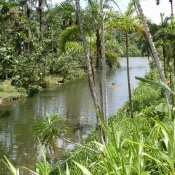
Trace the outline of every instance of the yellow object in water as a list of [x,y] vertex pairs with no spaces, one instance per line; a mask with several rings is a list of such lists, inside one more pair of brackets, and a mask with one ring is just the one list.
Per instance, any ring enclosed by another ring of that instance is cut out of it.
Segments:
[[116,87],[116,83],[111,83],[113,84],[109,87],[111,88],[115,88]]

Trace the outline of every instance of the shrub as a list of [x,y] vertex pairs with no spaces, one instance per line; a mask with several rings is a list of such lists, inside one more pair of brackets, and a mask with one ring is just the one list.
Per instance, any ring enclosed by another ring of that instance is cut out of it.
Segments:
[[27,94],[30,95],[40,92],[38,91],[41,90],[41,87],[37,85],[32,85],[34,86],[30,86],[27,90]]
[[25,88],[21,87],[17,89],[18,91],[19,92],[25,94],[27,92]]

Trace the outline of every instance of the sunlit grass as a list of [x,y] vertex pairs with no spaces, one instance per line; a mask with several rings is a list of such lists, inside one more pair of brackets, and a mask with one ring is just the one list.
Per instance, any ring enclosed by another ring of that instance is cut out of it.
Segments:
[[17,92],[17,88],[13,86],[11,86],[11,81],[2,81],[4,82],[0,82],[0,92],[7,92],[8,93],[13,92]]
[[21,96],[21,93],[19,92],[13,92],[9,93],[5,92],[0,92],[0,98],[5,99],[10,99]]
[[4,102],[9,102],[9,101],[18,99],[22,97],[22,96],[26,96],[26,90],[23,88],[18,88],[14,86],[11,86],[11,81],[7,80],[9,81],[5,80],[7,81],[0,82],[0,97],[1,103]]

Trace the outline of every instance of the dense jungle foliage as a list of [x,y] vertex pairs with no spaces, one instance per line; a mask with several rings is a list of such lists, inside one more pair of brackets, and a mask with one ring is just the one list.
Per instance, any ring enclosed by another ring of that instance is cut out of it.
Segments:
[[[164,82],[157,82],[160,78],[156,69],[153,69],[157,66],[154,61],[150,62],[151,71],[142,81],[137,89],[132,93],[132,101],[128,102],[113,116],[109,120],[109,127],[104,121],[100,114],[96,111],[100,119],[103,130],[107,136],[108,142],[100,141],[96,127],[86,140],[73,152],[68,154],[63,162],[59,162],[53,167],[48,163],[43,149],[42,148],[44,161],[38,160],[36,168],[36,172],[25,167],[31,174],[67,174],[85,174],[89,175],[94,174],[120,174],[124,175],[147,174],[157,175],[161,174],[174,175],[175,153],[175,138],[174,103],[175,47],[174,39],[175,37],[175,21],[173,16],[167,17],[161,14],[161,23],[157,25],[148,20],[151,35],[157,49],[160,60],[163,66],[163,71],[168,81],[166,85]],[[0,31],[0,81],[8,80],[22,92],[26,90],[30,93],[38,91],[40,87],[47,87],[48,83],[47,77],[52,76],[58,77],[63,81],[74,79],[86,74],[88,72],[85,58],[77,11],[73,2],[66,1],[54,6],[49,2],[41,0],[36,1],[28,0],[1,0],[0,5],[0,22],[1,26]],[[111,4],[104,3],[105,13],[104,23],[105,25],[105,49],[106,65],[110,68],[119,66],[118,57],[123,56],[152,56],[150,45],[146,36],[145,28],[143,26],[140,17],[136,12],[133,0],[124,13],[114,9]],[[82,19],[88,48],[90,61],[94,72],[99,69],[99,62],[98,58],[101,53],[101,15],[99,1],[88,0],[88,6],[81,11]],[[61,137],[60,132],[65,128],[55,127],[55,123],[66,119],[57,117],[57,114],[42,117],[33,127],[34,131],[38,134],[44,136],[42,143],[50,146],[50,150],[54,144],[55,137]],[[5,163],[13,175],[19,175],[19,168],[15,169],[6,157]],[[165,91],[171,93],[172,103],[167,102]],[[0,92],[5,90],[1,87]]]
[[[34,84],[34,92],[37,86],[47,87],[48,80],[46,78],[48,75],[60,77],[60,79],[71,80],[86,74],[87,69],[79,27],[75,5],[73,2],[64,1],[61,3],[54,6],[48,1],[14,0],[2,0],[0,3],[0,63],[0,81],[10,79],[12,84],[13,85],[27,89],[31,89]],[[120,66],[116,58],[126,56],[126,42],[125,40],[126,30],[129,35],[129,56],[147,56],[151,55],[148,42],[142,25],[137,18],[139,18],[134,12],[133,8],[129,9],[123,14],[121,15],[120,11],[113,8],[114,4],[109,3],[105,3],[104,6],[106,10],[105,17],[105,53],[108,67],[113,67]],[[100,17],[99,3],[96,1],[89,0],[87,7],[82,10],[83,23],[91,59],[95,69],[98,65],[97,60],[99,44],[97,43],[102,39],[98,38],[100,32],[99,28],[100,24]],[[149,22],[149,24],[153,38],[157,45],[164,61],[164,66],[169,73],[172,69],[172,66],[165,66],[167,65],[171,65],[171,61],[174,55],[173,46],[173,32],[174,22],[169,18],[161,14],[162,21],[159,25]]]
[[[11,0],[7,1],[3,0],[0,3],[0,63],[0,80],[11,80],[12,85],[28,89],[35,85],[34,89],[36,89],[36,85],[43,87],[46,87],[48,83],[46,77],[50,75],[60,77],[60,79],[71,80],[86,74],[87,70],[83,47],[78,24],[77,14],[74,2],[70,3],[66,1],[54,6],[52,6],[50,1]],[[90,57],[95,70],[97,67],[97,54],[98,40],[98,35],[100,34],[100,30],[98,31],[100,21],[99,16],[99,6],[98,2],[89,0],[86,8],[82,10],[82,14],[88,47],[90,51]],[[125,33],[122,28],[126,25],[121,23],[121,27],[116,27],[112,24],[108,24],[105,33],[105,40],[107,64],[109,68],[119,66],[117,58],[126,54],[125,39]],[[139,47],[142,47],[142,56],[147,55],[147,48],[143,44],[139,44],[139,42],[143,36],[137,34],[139,33],[134,29],[129,31],[129,56],[137,56],[141,55]],[[106,15],[105,20],[106,24],[114,19],[123,20],[118,12],[111,9],[109,4],[106,4],[106,8],[110,11]],[[116,25],[120,25],[117,21],[116,21]]]
[[[65,2],[67,1],[53,7],[50,2],[42,1],[21,1],[23,0],[15,1],[8,1],[2,0],[0,3],[0,26],[1,24],[0,33],[0,79],[3,80],[12,79],[12,85],[28,88],[39,80],[38,85],[46,86],[45,77],[50,75],[62,77],[61,78],[70,80],[79,77],[86,73],[86,64],[80,35],[80,31],[77,22],[77,16],[74,3]],[[117,41],[110,32],[106,34],[108,38],[106,42],[108,49],[106,53],[109,67],[118,66],[117,63],[118,54],[117,50],[119,45]],[[86,23],[86,34],[88,41],[89,48],[91,49],[91,58],[94,65],[96,64],[96,50],[95,52],[96,38],[93,25],[91,25],[92,17],[91,20]],[[84,22],[92,13],[92,9],[87,8],[83,12]]]

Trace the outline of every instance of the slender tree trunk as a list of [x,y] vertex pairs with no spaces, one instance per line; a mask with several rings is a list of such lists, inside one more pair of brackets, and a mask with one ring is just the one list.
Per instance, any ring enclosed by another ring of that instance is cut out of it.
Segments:
[[27,33],[28,40],[27,45],[27,52],[29,55],[30,51],[30,41],[31,43],[30,38],[31,40],[30,35],[30,30],[28,28]]
[[54,37],[52,35],[52,61],[51,74],[54,75],[54,62],[53,64],[54,60]]
[[[88,72],[88,77],[90,90],[91,94],[94,104],[95,108],[96,108],[97,112],[101,114],[100,108],[99,105],[96,91],[95,87],[95,83],[92,69],[90,61],[89,54],[86,41],[84,32],[82,19],[81,16],[79,0],[74,1],[76,2],[76,6],[78,17],[80,27],[81,35],[83,43],[84,50],[86,61]],[[98,116],[97,118],[98,126],[99,131],[101,130],[101,127]],[[99,134],[100,140],[101,138],[100,132]]]
[[[38,4],[39,2],[39,8],[38,6],[39,10],[38,8],[39,12],[39,43],[41,47],[43,46],[43,42],[42,27],[43,13],[42,6],[43,0],[39,0]],[[46,58],[44,58],[44,62],[42,64],[42,74],[41,78],[42,80],[45,76],[46,68]],[[41,57],[40,55],[39,57]]]
[[175,46],[173,46],[173,52],[172,50],[173,54],[174,66],[173,65],[174,69],[174,77],[175,75]]
[[97,25],[96,29],[96,33],[95,31],[96,37],[96,46],[97,56],[97,60],[96,67],[98,71],[100,71],[101,63],[101,41],[99,28]]
[[8,80],[8,72],[7,67],[6,65],[4,71],[5,69],[5,80]]
[[[107,91],[106,74],[106,64],[105,49],[105,45],[104,28],[104,19],[103,4],[103,0],[100,0],[100,4],[101,20],[101,31],[102,35],[101,39],[102,55],[102,91],[103,103],[102,112],[104,120],[107,126],[108,126],[108,110],[107,95]],[[106,134],[104,132],[104,134],[105,139],[104,137],[106,143],[108,143],[108,139]]]
[[1,25],[2,31],[2,36],[5,43],[7,39],[5,30],[5,26],[4,17],[2,17],[2,22],[1,20],[2,24],[2,27]]
[[96,66],[97,70],[99,79],[100,99],[100,106],[102,114],[102,118],[103,116],[103,99],[102,84],[102,52],[101,39],[100,34],[99,27],[96,27],[96,44],[97,60]]
[[128,86],[128,91],[129,99],[130,113],[130,117],[133,118],[133,113],[132,98],[131,90],[130,79],[130,75],[129,64],[129,60],[128,45],[128,34],[129,33],[125,32],[126,41],[125,45],[126,43],[126,53],[127,67],[127,72]]
[[28,55],[30,52],[30,48],[31,40],[30,42],[31,37],[31,33],[30,26],[31,26],[30,21],[30,17],[31,11],[29,7],[28,6],[25,8],[28,8],[24,11],[26,11],[26,15],[25,13],[23,14],[27,16],[28,27],[27,32],[28,43],[27,41],[27,50],[26,48]]
[[174,16],[173,11],[173,0],[169,0],[169,1],[171,5],[171,16]]
[[[98,96],[100,96],[99,100],[100,98],[100,103],[101,115],[104,120],[103,105],[103,92],[102,85],[103,87],[102,82],[103,81],[102,78],[103,78],[102,75],[102,53],[101,40],[99,28],[100,27],[96,26],[96,43],[97,59],[97,64],[96,66],[98,74],[99,80],[99,87],[100,95]],[[103,135],[105,135],[102,129],[103,128],[100,128],[100,132],[99,130],[101,136],[103,136],[103,140],[105,140],[105,136]],[[102,139],[101,137],[101,141],[102,143]]]
[[166,78],[166,50],[164,42],[164,38],[162,41],[163,42],[162,46],[163,54],[163,63],[165,76]]
[[[141,17],[144,28],[146,32],[147,37],[151,48],[152,52],[157,68],[162,81],[163,82],[166,84],[167,84],[167,81],[163,70],[158,56],[156,50],[155,45],[154,47],[154,43],[151,36],[147,22],[144,15],[141,7],[140,2],[139,0],[134,0],[136,4],[138,11]],[[168,100],[169,104],[172,104],[172,99],[169,92],[167,90],[166,93]]]
[[148,62],[149,60],[149,47],[147,50]]
[[40,30],[39,38],[39,42],[42,47],[42,2],[43,1],[39,0],[39,32]]

